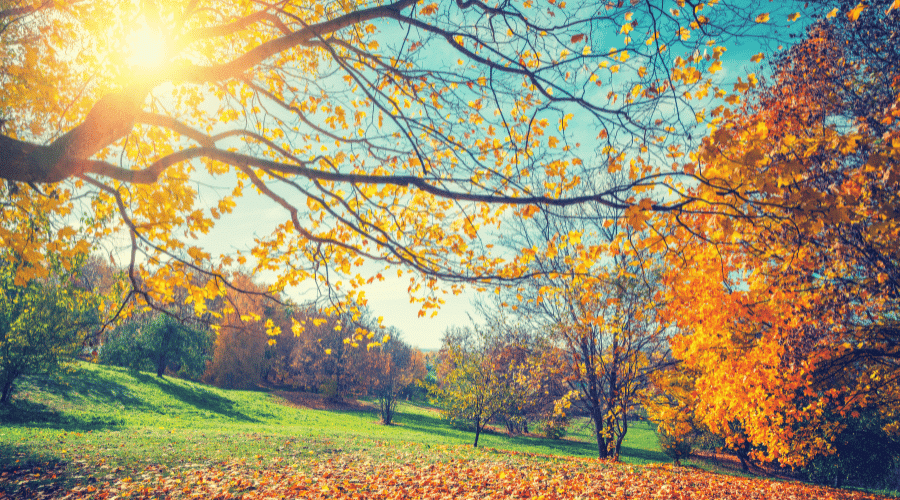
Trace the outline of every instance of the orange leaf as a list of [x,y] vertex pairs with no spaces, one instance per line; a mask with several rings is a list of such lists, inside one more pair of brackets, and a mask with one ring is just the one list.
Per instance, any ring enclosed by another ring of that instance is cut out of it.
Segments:
[[847,18],[851,21],[856,21],[859,17],[861,13],[865,8],[864,4],[860,2],[858,5],[847,14]]

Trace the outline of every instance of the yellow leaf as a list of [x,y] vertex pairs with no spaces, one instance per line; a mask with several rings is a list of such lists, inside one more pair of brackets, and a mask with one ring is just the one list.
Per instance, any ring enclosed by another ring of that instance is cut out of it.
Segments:
[[801,15],[798,11],[797,13],[791,14],[788,18],[788,19],[790,22],[794,22],[795,21],[801,17]]
[[326,355],[331,355],[332,351],[331,349],[326,349],[325,351]]
[[826,18],[832,18],[836,16],[838,14],[839,10],[838,8],[835,8],[829,12],[826,16]]
[[755,18],[755,22],[758,23],[765,23],[769,21],[769,14],[767,13],[763,13],[765,14],[761,14]]
[[865,8],[864,4],[860,2],[858,5],[847,14],[847,18],[851,21],[856,21],[859,17],[861,13]]
[[885,13],[887,14],[891,12],[892,10],[896,9],[900,9],[900,0],[894,0],[891,5]]
[[764,54],[762,53],[758,53],[751,58],[751,61],[755,63],[758,63],[763,60],[764,56]]

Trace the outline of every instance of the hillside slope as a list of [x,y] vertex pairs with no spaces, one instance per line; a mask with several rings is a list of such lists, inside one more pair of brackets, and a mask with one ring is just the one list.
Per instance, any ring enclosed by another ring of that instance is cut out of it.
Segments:
[[[0,498],[152,498],[234,498],[309,497],[328,498],[481,497],[570,498],[581,495],[590,498],[742,498],[876,498],[859,493],[719,475],[664,464],[638,465],[613,464],[589,458],[595,453],[588,439],[556,441],[532,437],[510,437],[500,434],[485,434],[482,449],[471,449],[472,434],[447,426],[432,409],[404,404],[396,426],[380,426],[377,413],[359,405],[345,409],[319,410],[297,406],[276,393],[261,391],[229,391],[191,382],[82,363],[76,372],[57,380],[25,379],[15,397],[13,408],[0,409]],[[623,459],[633,462],[665,461],[666,457],[655,448],[652,431],[639,426],[630,433]]]

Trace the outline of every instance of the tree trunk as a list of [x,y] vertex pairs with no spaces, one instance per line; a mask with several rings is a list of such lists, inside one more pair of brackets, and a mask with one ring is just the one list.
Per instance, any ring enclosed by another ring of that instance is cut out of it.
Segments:
[[14,377],[9,376],[7,379],[2,389],[2,395],[0,395],[0,405],[5,405],[9,404],[13,390]]
[[482,426],[481,425],[481,419],[478,417],[476,417],[475,422],[475,438],[473,447],[477,449],[480,434]]
[[160,354],[157,360],[156,373],[157,377],[162,378],[164,374],[167,363],[167,359],[165,352]]
[[592,418],[594,421],[596,442],[597,444],[599,458],[607,458],[608,456],[607,442],[603,434],[603,421],[599,405],[595,405],[591,410]]

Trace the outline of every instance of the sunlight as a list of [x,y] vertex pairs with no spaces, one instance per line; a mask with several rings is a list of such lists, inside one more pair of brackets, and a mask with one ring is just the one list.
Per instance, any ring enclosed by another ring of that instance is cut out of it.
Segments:
[[143,26],[128,36],[127,42],[128,54],[127,61],[130,66],[149,68],[153,68],[161,66],[165,59],[166,44],[162,37],[147,27]]

